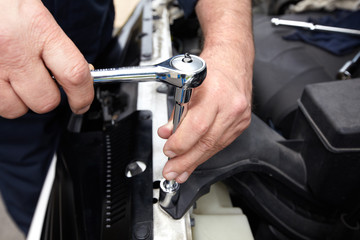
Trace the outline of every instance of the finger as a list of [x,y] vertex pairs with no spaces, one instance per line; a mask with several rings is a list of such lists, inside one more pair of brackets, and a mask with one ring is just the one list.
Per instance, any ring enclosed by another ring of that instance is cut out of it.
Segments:
[[[166,179],[171,180],[175,180],[180,183],[185,182],[191,174],[199,165],[203,163],[211,157],[216,153],[223,148],[224,144],[214,144],[212,139],[205,138],[204,142],[199,142],[201,143],[195,145],[190,151],[185,154],[168,160],[164,167],[163,171],[163,175]],[[218,139],[217,142],[220,143],[220,139]]]
[[54,81],[50,76],[49,72],[44,65],[40,58],[35,60],[29,61],[27,67],[12,77],[11,85],[19,98],[21,98],[22,102],[26,105],[33,111],[40,114],[48,112],[52,110],[59,104],[60,100],[60,92],[58,87]]
[[5,117],[3,118],[13,119],[21,116],[25,114],[28,110],[26,106],[22,101],[16,94],[8,81],[6,81],[0,80],[0,116]]
[[168,123],[167,123],[159,128],[158,130],[158,134],[161,138],[166,139],[167,139],[171,136],[173,127],[173,123],[172,120],[169,120]]
[[251,116],[251,112],[250,108],[241,116],[239,116],[241,122],[233,122],[230,124],[228,124],[219,118],[215,122],[209,130],[207,134],[196,144],[186,153],[180,156],[170,159],[165,165],[163,171],[163,175],[166,179],[171,180],[175,179],[177,182],[181,183],[185,182],[190,175],[196,168],[198,166],[207,160],[211,157],[216,153],[224,148],[232,142],[241,134],[243,130],[247,128],[250,123]]
[[173,124],[174,108],[172,112],[172,113],[167,123],[159,128],[158,130],[158,134],[161,138],[166,139],[168,139],[171,135],[173,131]]
[[209,130],[215,120],[217,113],[217,108],[207,108],[200,104],[194,104],[190,105],[186,116],[181,123],[173,135],[169,138],[164,147],[164,152],[168,157],[172,158],[183,154],[191,149]]
[[42,56],[46,65],[54,75],[60,85],[62,86],[68,97],[69,104],[73,112],[77,114],[81,114],[87,111],[89,108],[94,96],[93,81],[91,77],[88,64],[83,56],[74,44],[59,27],[56,32],[50,37],[49,37],[44,45]]
[[175,179],[180,183],[185,182],[195,168],[200,164],[205,161],[222,148],[222,146],[218,140],[222,134],[221,133],[225,130],[226,132],[227,128],[223,125],[222,128],[217,127],[217,120],[215,122],[206,134],[187,151],[186,153],[170,159],[165,165],[163,169],[163,175],[166,179],[171,180]]
[[164,167],[163,171],[163,175],[166,179],[171,180],[175,180],[179,183],[185,182],[191,174],[196,168],[199,165],[204,162],[212,156],[217,152],[215,149],[205,152],[197,145],[185,154],[168,160]]

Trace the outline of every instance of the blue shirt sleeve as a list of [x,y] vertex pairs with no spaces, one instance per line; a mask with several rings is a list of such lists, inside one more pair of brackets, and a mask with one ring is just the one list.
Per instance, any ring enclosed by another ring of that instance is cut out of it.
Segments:
[[182,8],[184,12],[185,17],[189,17],[193,12],[196,4],[198,0],[178,0],[179,4]]

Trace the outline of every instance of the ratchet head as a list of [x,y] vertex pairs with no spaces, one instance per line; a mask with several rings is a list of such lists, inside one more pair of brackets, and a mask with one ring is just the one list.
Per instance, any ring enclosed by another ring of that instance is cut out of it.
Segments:
[[199,57],[188,54],[175,56],[161,63],[156,65],[132,67],[127,67],[107,69],[101,69],[90,71],[95,84],[121,82],[140,82],[159,81],[167,83],[180,88],[184,88],[185,90],[194,88],[200,85],[206,77],[206,63]]
[[182,55],[178,55],[171,58],[157,65],[157,66],[161,68],[166,69],[166,72],[159,74],[159,80],[178,87],[186,89],[191,89],[199,86],[204,81],[207,72],[206,67],[205,61],[197,56],[193,55],[187,54]]

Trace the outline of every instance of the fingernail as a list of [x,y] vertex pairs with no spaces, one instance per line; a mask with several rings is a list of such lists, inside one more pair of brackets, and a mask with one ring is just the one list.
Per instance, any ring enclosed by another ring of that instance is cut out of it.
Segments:
[[161,128],[165,128],[169,130],[170,132],[172,129],[172,122],[169,122],[165,124],[160,127]]
[[166,151],[164,152],[167,157],[172,158],[176,157],[176,154],[174,152],[170,151]]
[[169,129],[171,130],[173,126],[173,122],[172,121],[168,121],[164,126]]
[[164,177],[168,180],[174,180],[178,175],[178,173],[174,172],[170,172],[166,174],[165,175]]
[[178,182],[182,183],[186,181],[189,177],[190,176],[188,172],[185,172],[183,173],[177,178]]
[[92,70],[94,70],[95,69],[93,65],[91,64],[87,64],[89,65],[89,69]]

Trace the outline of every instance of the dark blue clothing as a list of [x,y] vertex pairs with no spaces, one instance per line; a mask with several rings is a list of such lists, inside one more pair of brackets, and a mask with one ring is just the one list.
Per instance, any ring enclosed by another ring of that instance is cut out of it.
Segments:
[[114,13],[113,0],[43,0],[45,6],[47,7],[66,34],[70,37],[84,55],[88,62],[93,63],[98,55],[102,52],[110,41],[113,27]]
[[[5,119],[0,117],[0,189],[8,210],[10,214],[22,231],[27,234],[47,170],[56,149],[62,132],[65,128],[70,112],[66,102],[66,98],[62,97],[62,103],[58,108],[49,113],[40,115],[32,112],[27,113],[25,116],[12,120]],[[112,0],[43,0],[44,4],[53,15],[57,22],[77,46],[86,58],[88,62],[92,63],[96,62],[105,49],[111,44],[114,15],[114,9]],[[195,0],[180,0],[181,5],[185,10],[187,16],[192,13],[196,2]]]
[[49,113],[40,115],[31,112],[20,118],[11,120],[0,118],[0,190],[9,213],[22,231],[27,234],[37,202],[48,167],[54,155],[54,152],[58,143],[61,132],[64,129],[68,111],[66,104],[61,104],[57,109]]
[[[314,31],[297,30],[296,32],[283,38],[287,40],[303,41],[309,44],[316,46],[336,55],[340,55],[339,56],[348,54],[354,51],[360,44],[360,36],[339,33]],[[330,16],[323,17],[317,20],[313,19],[310,19],[309,22],[313,22],[315,24],[337,27],[345,28],[354,29],[360,30],[360,10],[352,12],[353,11],[342,11],[344,10],[335,12],[333,16],[329,17]]]
[[183,10],[184,12],[185,17],[189,17],[194,11],[194,9],[196,5],[198,0],[178,0],[179,4]]
[[[63,96],[61,105],[55,110],[46,114],[36,114],[31,111],[24,116],[17,119],[11,120],[5,119],[0,117],[0,189],[8,211],[16,223],[25,234],[27,234],[47,170],[58,144],[60,136],[67,122],[70,111]],[[94,62],[97,58],[111,41],[114,16],[114,11],[112,0],[103,0],[99,1],[89,0],[44,0],[44,5],[48,8],[64,31],[72,40],[84,55],[88,62]]]

